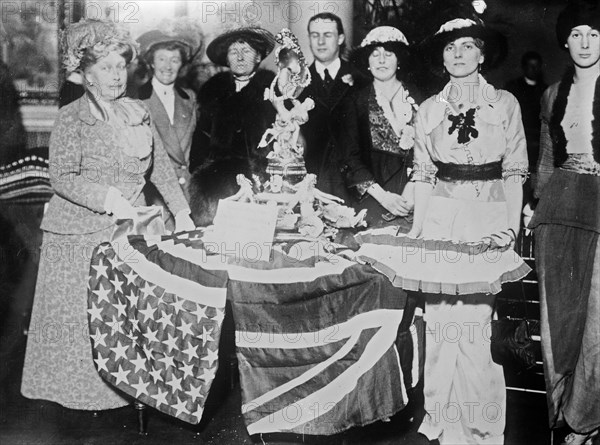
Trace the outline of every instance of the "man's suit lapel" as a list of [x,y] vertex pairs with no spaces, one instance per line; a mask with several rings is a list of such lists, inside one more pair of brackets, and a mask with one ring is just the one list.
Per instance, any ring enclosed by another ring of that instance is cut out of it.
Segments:
[[352,72],[351,69],[350,64],[342,60],[341,62],[341,66],[334,80],[329,93],[325,87],[322,79],[316,70],[314,62],[310,65],[309,69],[311,73],[311,86],[313,90],[313,94],[312,95],[314,100],[320,102],[322,106],[326,107],[328,110],[332,110],[336,107],[347,92],[350,87],[350,85],[342,81],[342,77]]
[[315,67],[315,63],[314,62],[310,65],[309,70],[311,74],[311,82],[310,87],[312,90],[311,94],[310,94],[315,102],[319,102],[322,107],[329,108],[328,98],[328,94],[325,88],[324,83],[322,79],[317,71]]
[[341,62],[341,66],[335,78],[331,89],[329,98],[330,108],[332,110],[336,107],[347,92],[351,86],[343,81],[342,82],[342,77],[346,75],[351,74],[351,69],[350,64],[342,60]]

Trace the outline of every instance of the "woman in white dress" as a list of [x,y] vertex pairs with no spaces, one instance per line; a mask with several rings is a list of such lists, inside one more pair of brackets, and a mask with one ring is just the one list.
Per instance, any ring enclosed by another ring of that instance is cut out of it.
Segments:
[[[449,240],[459,243],[488,241],[492,247],[508,247],[514,242],[519,231],[523,184],[528,168],[526,145],[519,104],[514,96],[487,83],[479,72],[493,65],[501,52],[501,36],[488,28],[472,13],[445,22],[426,43],[430,56],[442,64],[450,80],[443,89],[422,104],[417,115],[413,176],[415,187],[414,224],[408,235],[433,240]],[[427,325],[424,388],[426,414],[419,431],[431,440],[438,439],[441,444],[503,444],[506,407],[506,391],[502,367],[491,360],[489,333],[495,296],[501,283],[522,278],[528,267],[516,267],[512,251],[497,249],[500,260],[493,264],[475,261],[463,267],[471,280],[449,286],[437,283],[435,292],[424,281],[420,287],[426,298],[425,318]],[[444,256],[427,255],[415,268],[445,271]],[[498,276],[497,289],[477,281],[484,268],[495,268]]]

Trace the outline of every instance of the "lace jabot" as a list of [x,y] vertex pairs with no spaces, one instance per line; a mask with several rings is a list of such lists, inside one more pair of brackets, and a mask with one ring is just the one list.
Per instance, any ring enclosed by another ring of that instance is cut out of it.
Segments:
[[145,158],[151,154],[153,137],[150,125],[150,120],[148,112],[140,102],[127,97],[123,97],[111,102],[101,101],[97,101],[99,117],[94,111],[93,114],[101,120],[118,129],[119,135],[117,142],[128,156],[135,157],[141,159]]

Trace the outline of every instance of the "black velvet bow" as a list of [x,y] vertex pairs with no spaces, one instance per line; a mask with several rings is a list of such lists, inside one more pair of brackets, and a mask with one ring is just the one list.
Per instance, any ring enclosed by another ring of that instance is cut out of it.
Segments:
[[460,113],[456,116],[451,114],[448,117],[452,124],[447,133],[451,134],[458,129],[458,142],[462,144],[471,141],[471,136],[476,139],[478,136],[478,130],[473,126],[475,125],[474,116],[477,108],[470,108],[466,113]]

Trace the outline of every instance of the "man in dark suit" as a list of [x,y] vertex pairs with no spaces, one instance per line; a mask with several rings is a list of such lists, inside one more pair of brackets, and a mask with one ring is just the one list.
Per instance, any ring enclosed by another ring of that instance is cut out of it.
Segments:
[[318,175],[318,188],[325,192],[332,193],[344,198],[347,192],[339,168],[339,157],[335,145],[335,135],[339,128],[339,114],[337,110],[339,105],[352,89],[363,84],[367,81],[347,62],[341,59],[345,44],[344,28],[340,18],[332,13],[320,13],[310,18],[308,25],[310,48],[315,60],[310,66],[311,82],[302,93],[300,100],[309,97],[315,101],[315,108],[309,112],[309,121],[300,128],[305,142],[305,150],[304,154],[307,171]]

